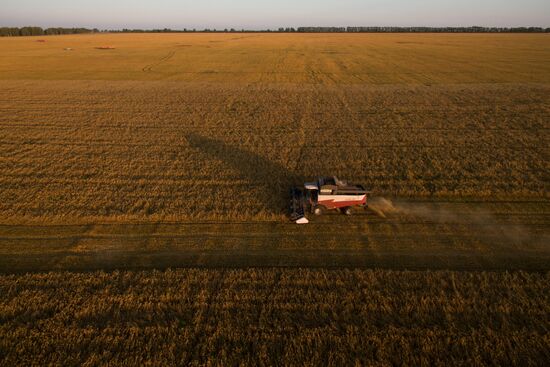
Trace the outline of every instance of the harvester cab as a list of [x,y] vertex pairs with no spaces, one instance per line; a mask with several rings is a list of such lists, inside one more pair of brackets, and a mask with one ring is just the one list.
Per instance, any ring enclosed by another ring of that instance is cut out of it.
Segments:
[[352,185],[340,180],[336,177],[323,177],[314,182],[305,183],[303,188],[293,188],[291,192],[291,220],[301,224],[309,223],[306,217],[307,212],[317,215],[321,215],[328,210],[338,210],[347,215],[352,215],[355,209],[360,207],[367,208],[367,199],[370,192],[365,189],[362,185]]

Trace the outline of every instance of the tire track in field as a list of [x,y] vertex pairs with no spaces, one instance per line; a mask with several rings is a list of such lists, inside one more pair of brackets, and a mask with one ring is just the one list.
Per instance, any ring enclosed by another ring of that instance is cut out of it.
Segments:
[[173,50],[168,53],[168,54],[161,58],[156,62],[145,66],[142,69],[143,72],[148,73],[152,72],[154,68],[166,62],[171,59],[175,55],[177,51]]
[[[173,50],[161,58],[156,62],[149,64],[142,68],[142,72],[148,73],[152,72],[154,68],[168,61],[174,57],[177,51],[178,50]],[[245,36],[243,37],[231,38],[229,41],[239,40],[248,38],[259,37],[257,36]],[[218,41],[221,42],[228,42],[226,41]]]

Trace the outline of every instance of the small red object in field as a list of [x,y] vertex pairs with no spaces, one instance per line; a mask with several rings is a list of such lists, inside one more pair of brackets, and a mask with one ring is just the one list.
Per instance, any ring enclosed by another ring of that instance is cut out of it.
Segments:
[[109,46],[98,46],[100,47],[96,47],[96,49],[105,50],[110,50],[115,49],[115,47]]

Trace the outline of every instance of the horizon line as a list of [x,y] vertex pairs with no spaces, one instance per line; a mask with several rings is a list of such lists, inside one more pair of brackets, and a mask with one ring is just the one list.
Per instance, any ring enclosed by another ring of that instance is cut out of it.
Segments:
[[365,29],[382,29],[386,28],[407,29],[420,29],[424,28],[429,29],[471,29],[475,28],[486,29],[531,29],[536,28],[545,29],[549,29],[550,25],[546,26],[540,25],[501,26],[479,25],[447,25],[443,26],[417,25],[400,26],[396,25],[363,25],[327,26],[305,25],[297,26],[280,26],[268,28],[225,27],[185,27],[181,28],[161,27],[117,27],[109,28],[111,27],[83,26],[79,25],[65,26],[53,25],[55,26],[47,26],[33,25],[25,24],[27,25],[10,26],[0,25],[0,28],[32,28],[53,29],[59,28],[64,29],[86,29],[104,31],[122,31],[126,30],[145,31],[157,31],[161,30],[180,31],[207,31],[228,32],[232,30],[237,32],[246,31],[253,31],[258,32],[267,31],[276,32],[282,29],[333,29],[331,30],[352,28]]

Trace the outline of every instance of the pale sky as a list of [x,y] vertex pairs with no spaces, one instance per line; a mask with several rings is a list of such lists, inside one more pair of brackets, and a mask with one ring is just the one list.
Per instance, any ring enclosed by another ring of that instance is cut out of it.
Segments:
[[272,0],[46,0],[0,0],[0,26],[12,26],[35,25],[45,27],[54,26],[120,29],[125,28],[214,28],[261,29],[282,27],[315,26],[435,26],[535,26],[550,27],[550,0]]

